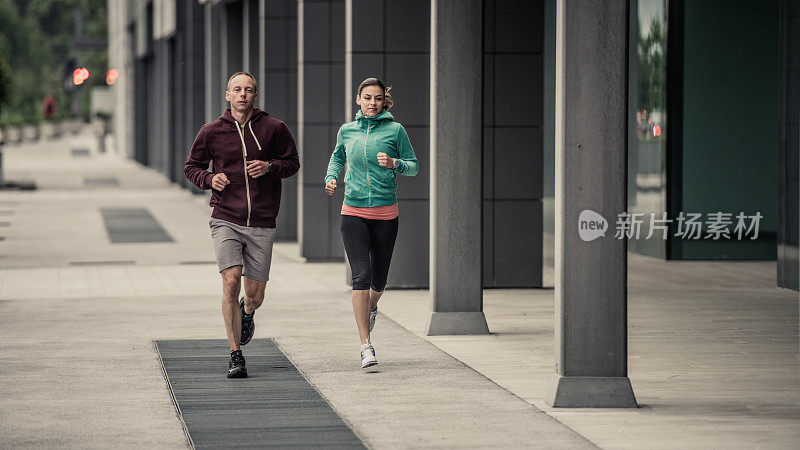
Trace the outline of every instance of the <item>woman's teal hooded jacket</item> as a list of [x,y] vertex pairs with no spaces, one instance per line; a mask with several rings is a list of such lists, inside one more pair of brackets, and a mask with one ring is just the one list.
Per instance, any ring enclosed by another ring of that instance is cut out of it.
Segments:
[[[406,131],[400,123],[395,122],[391,113],[385,111],[373,117],[364,116],[359,110],[355,121],[342,125],[338,131],[336,146],[330,159],[325,180],[326,185],[330,180],[338,180],[341,170],[346,164],[347,169],[344,180],[345,186],[345,204],[354,207],[371,207],[392,205],[397,202],[396,195],[396,174],[415,176],[419,170],[418,163]],[[376,156],[380,151],[399,161],[399,167],[394,170],[379,166]]]

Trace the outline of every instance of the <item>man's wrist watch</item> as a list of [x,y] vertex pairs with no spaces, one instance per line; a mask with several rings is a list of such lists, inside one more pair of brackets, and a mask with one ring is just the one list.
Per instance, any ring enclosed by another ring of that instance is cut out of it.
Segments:
[[393,169],[395,169],[399,168],[400,164],[400,162],[397,158],[393,159]]

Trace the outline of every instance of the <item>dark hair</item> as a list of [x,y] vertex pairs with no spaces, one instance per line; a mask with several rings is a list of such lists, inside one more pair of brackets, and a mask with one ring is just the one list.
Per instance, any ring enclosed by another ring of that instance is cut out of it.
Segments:
[[372,77],[373,78],[368,78],[361,82],[358,88],[357,95],[361,96],[360,95],[363,89],[368,86],[379,86],[385,95],[386,88],[383,82],[376,78]]
[[258,86],[257,82],[254,76],[247,72],[241,71],[233,74],[229,79],[226,85],[226,90],[229,88],[230,84],[233,79],[234,78],[239,75],[245,75],[249,77],[253,80],[254,84],[255,92],[257,92]]

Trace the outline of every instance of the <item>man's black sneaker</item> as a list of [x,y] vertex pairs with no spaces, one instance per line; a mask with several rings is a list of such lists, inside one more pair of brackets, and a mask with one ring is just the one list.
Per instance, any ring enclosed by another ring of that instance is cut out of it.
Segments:
[[245,364],[245,360],[242,354],[241,350],[231,351],[229,366],[229,370],[227,374],[227,378],[247,378],[247,370]]
[[254,334],[255,327],[253,318],[255,311],[248,315],[244,312],[244,296],[240,300],[240,309],[242,317],[241,328],[241,332],[240,345],[245,345],[250,342]]

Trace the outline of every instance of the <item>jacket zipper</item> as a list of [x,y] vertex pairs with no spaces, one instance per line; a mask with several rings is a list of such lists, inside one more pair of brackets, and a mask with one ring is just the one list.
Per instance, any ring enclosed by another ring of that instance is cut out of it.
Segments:
[[249,189],[249,184],[246,161],[247,153],[244,137],[242,130],[238,123],[235,123],[235,126],[240,137],[242,144],[243,161],[244,169],[244,175],[246,187],[247,207],[247,213],[246,226],[250,227],[251,207],[251,201]]
[[364,145],[364,153],[365,163],[366,175],[368,187],[368,204],[370,207],[372,206],[371,201],[372,201],[371,194],[371,187],[368,166],[367,155],[366,151],[368,138],[370,129],[370,125],[368,122],[368,125]]

